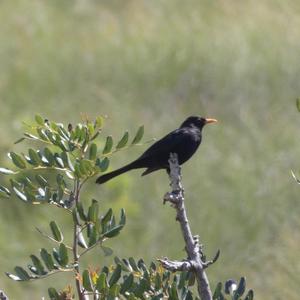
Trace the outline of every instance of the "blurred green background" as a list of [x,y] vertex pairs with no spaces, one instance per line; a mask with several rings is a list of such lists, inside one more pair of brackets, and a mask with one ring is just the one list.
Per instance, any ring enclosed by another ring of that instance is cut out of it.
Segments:
[[[190,114],[218,118],[219,124],[204,128],[204,140],[200,150],[183,168],[186,203],[194,232],[200,234],[207,255],[211,258],[220,247],[222,257],[207,271],[213,288],[218,281],[246,276],[248,286],[254,289],[257,299],[299,299],[300,287],[300,223],[299,188],[291,177],[290,169],[298,170],[300,166],[299,118],[294,102],[299,94],[300,58],[300,2],[295,0],[234,1],[198,0],[117,1],[67,0],[5,0],[0,2],[0,115],[1,165],[7,164],[6,152],[12,149],[17,152],[25,150],[28,144],[12,145],[22,132],[22,121],[31,120],[36,112],[57,122],[79,122],[83,112],[91,116],[108,115],[105,132],[118,138],[126,128],[133,133],[141,123],[146,127],[145,140],[162,136],[176,127]],[[86,190],[88,202],[91,197],[100,199],[103,207],[126,208],[128,224],[120,236],[108,244],[119,257],[143,257],[147,261],[162,256],[177,259],[184,258],[183,244],[178,225],[174,219],[174,211],[161,203],[163,195],[169,188],[167,175],[162,171],[140,179],[140,171],[133,171],[103,186],[90,185]],[[71,279],[62,275],[31,283],[18,283],[11,281],[4,275],[4,271],[12,271],[15,265],[26,265],[30,255],[46,244],[48,250],[53,246],[36,233],[34,226],[47,230],[47,224],[54,219],[68,231],[70,222],[60,210],[51,207],[26,205],[17,200],[0,199],[0,287],[13,299],[39,299],[46,295],[48,285],[64,288]],[[113,157],[111,168],[116,168],[136,157],[144,150],[146,146],[120,152]],[[87,265],[101,266],[112,261],[96,249],[92,262],[87,260]]]

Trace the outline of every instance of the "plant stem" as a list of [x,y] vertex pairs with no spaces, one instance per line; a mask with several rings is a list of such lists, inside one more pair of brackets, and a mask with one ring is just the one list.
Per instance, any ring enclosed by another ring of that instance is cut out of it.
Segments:
[[[78,231],[80,230],[80,226],[74,221],[73,241],[73,252],[74,264],[74,268],[76,275],[75,279],[76,287],[79,299],[80,300],[84,300],[84,297],[81,284],[79,274],[80,276],[79,262],[78,243]],[[79,201],[80,185],[80,183],[78,179],[76,179],[74,189],[75,205],[76,203],[76,206]]]

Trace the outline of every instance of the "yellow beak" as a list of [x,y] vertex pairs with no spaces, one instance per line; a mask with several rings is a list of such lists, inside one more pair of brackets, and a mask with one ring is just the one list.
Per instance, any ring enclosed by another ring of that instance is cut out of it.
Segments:
[[206,118],[205,121],[206,119],[206,124],[219,122],[215,119],[211,118]]

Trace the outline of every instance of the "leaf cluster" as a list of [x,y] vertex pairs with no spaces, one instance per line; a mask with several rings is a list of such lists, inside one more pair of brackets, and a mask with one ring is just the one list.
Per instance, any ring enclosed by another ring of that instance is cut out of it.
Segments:
[[[115,265],[109,267],[103,267],[101,271],[96,271],[87,269],[82,272],[81,279],[86,295],[92,295],[98,298],[93,299],[128,299],[132,300],[139,299],[154,299],[189,300],[198,299],[189,288],[194,284],[195,280],[193,273],[184,272],[178,273],[172,273],[152,262],[148,268],[142,259],[137,261],[131,257],[128,259],[121,259],[115,256]],[[61,299],[62,293],[57,292],[54,288],[50,288],[48,292],[51,299]]]
[[[109,248],[103,246],[103,242],[118,235],[126,223],[126,219],[125,210],[121,210],[119,222],[116,222],[116,218],[111,208],[104,215],[100,215],[99,212],[98,202],[94,199],[86,211],[79,202],[77,206],[73,208],[72,214],[75,222],[79,225],[77,235],[78,245],[83,249],[79,256],[81,257],[96,246],[100,245],[105,253],[112,253]],[[42,235],[58,245],[57,247],[52,249],[51,253],[44,248],[40,249],[39,257],[35,255],[30,255],[32,262],[27,265],[28,270],[17,265],[14,270],[16,274],[6,273],[8,277],[16,281],[26,281],[40,279],[55,273],[65,271],[73,271],[77,263],[71,260],[69,253],[73,251],[73,247],[64,243],[64,236],[62,231],[55,221],[51,221],[49,224],[51,234],[44,233],[39,228],[38,230]]]
[[[77,180],[83,184],[92,177],[100,174],[108,169],[110,161],[110,155],[119,150],[138,144],[142,139],[144,132],[144,127],[141,125],[130,143],[129,138],[129,134],[127,130],[115,144],[111,135],[99,141],[97,139],[102,131],[104,119],[100,116],[93,122],[87,119],[83,123],[79,123],[74,127],[70,124],[66,127],[62,124],[43,119],[40,115],[35,115],[35,124],[31,125],[25,124],[28,129],[16,143],[28,140],[31,142],[37,142],[38,149],[29,148],[27,153],[21,153],[9,152],[8,155],[13,165],[13,169],[5,168],[0,168],[0,173],[7,175],[15,175],[10,181],[10,187],[0,185],[0,197],[7,198],[14,194],[23,201],[37,204],[44,203],[49,203],[68,208],[71,206],[73,200],[74,192],[70,184]],[[56,175],[56,182],[51,181],[49,174],[53,174],[53,171]]]

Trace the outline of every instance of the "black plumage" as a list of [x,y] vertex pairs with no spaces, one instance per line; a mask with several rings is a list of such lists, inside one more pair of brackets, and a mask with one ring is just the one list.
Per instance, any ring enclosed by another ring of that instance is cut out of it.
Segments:
[[137,159],[121,168],[101,176],[96,181],[99,185],[113,178],[133,169],[146,168],[142,175],[143,176],[160,169],[165,169],[169,172],[169,165],[168,161],[171,153],[176,153],[178,156],[178,160],[180,165],[182,164],[192,157],[200,145],[202,138],[202,129],[207,124],[217,122],[215,119],[204,118],[195,116],[190,116],[183,122],[179,128],[171,132],[153,144]]

